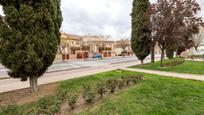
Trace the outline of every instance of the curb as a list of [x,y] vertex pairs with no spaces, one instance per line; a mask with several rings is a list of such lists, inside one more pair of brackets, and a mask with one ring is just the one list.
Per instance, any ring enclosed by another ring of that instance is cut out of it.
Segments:
[[139,61],[137,60],[132,60],[130,61],[119,62],[113,63],[109,63],[112,64],[117,64],[130,62]]
[[84,67],[75,68],[67,69],[58,70],[52,71],[47,72],[49,71],[45,72],[47,73],[52,73],[64,71],[74,70],[86,68],[89,68],[91,66],[86,66]]
[[[48,71],[44,73],[52,73],[64,71],[77,70],[78,69],[89,68],[91,66],[87,66],[83,67],[77,68],[66,69],[58,70],[48,72]],[[10,77],[4,77],[0,78],[0,80],[11,79],[13,78]]]

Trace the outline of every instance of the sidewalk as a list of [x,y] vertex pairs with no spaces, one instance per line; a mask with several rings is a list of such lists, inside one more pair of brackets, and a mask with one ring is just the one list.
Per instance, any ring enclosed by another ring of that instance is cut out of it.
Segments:
[[185,59],[188,61],[195,61],[200,62],[204,62],[204,59]]
[[4,68],[5,67],[0,64],[0,68]]
[[187,79],[193,80],[204,81],[204,75],[200,75],[186,74],[179,73],[169,72],[160,71],[152,70],[139,69],[133,68],[121,68],[124,70],[132,71],[145,73],[150,74],[154,74],[164,76],[173,77]]

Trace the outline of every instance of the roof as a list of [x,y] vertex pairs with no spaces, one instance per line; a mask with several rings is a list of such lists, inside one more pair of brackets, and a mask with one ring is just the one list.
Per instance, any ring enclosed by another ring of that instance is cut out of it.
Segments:
[[81,41],[83,39],[82,36],[70,34],[65,33],[61,33],[61,39],[72,40]]
[[96,42],[114,42],[108,38],[99,37],[95,36],[83,36],[83,40],[85,41]]
[[115,42],[113,41],[108,38],[95,36],[91,36],[87,35],[83,36],[70,34],[65,33],[61,33],[61,39],[66,40],[72,40],[81,41],[82,40],[86,42]]

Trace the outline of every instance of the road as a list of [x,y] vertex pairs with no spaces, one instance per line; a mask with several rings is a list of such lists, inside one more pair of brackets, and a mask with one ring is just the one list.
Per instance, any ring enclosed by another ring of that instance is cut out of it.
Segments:
[[[138,59],[135,56],[133,57],[119,57],[104,59],[100,60],[102,59],[96,60],[98,59],[93,60],[81,61],[73,61],[59,62],[55,63],[49,68],[47,72],[54,72],[64,70],[69,70],[82,68],[93,67],[101,66],[109,64],[117,63],[121,63],[131,61],[135,61]],[[8,78],[7,72],[8,70],[2,66],[0,66],[0,79],[4,78]]]
[[[49,70],[54,72],[48,72],[46,73],[41,77],[38,79],[39,85],[53,83],[65,80],[76,78],[89,75],[95,74],[97,73],[109,71],[117,69],[124,68],[138,64],[140,64],[140,60],[139,62],[135,57],[129,57],[123,58],[119,57],[117,58],[102,60],[83,61],[67,62],[61,63],[57,63],[52,66],[51,66]],[[29,83],[28,81],[24,82],[22,82],[18,79],[17,79],[7,78],[9,79],[4,79],[0,80],[0,93],[27,88],[29,87]],[[77,64],[79,68],[77,69],[70,68],[68,65],[72,65],[72,64],[76,66]],[[144,61],[146,62],[150,62],[150,60],[148,59]],[[70,70],[65,70],[68,69]]]

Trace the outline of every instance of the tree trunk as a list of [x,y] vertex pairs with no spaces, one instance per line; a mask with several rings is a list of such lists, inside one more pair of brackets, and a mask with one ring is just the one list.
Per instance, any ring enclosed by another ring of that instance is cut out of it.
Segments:
[[163,66],[164,56],[165,56],[164,53],[164,48],[162,48],[161,57],[160,66],[162,67]]
[[141,64],[143,65],[144,64],[144,60],[141,60]]
[[32,93],[34,93],[38,91],[38,86],[37,85],[38,83],[37,82],[38,78],[36,77],[30,77],[29,81],[30,83],[31,94]]
[[125,48],[121,48],[123,49],[123,53],[122,54],[125,59]]
[[155,61],[155,52],[154,48],[151,48],[151,63],[154,63]]
[[176,59],[178,56],[178,47],[176,50]]
[[195,45],[195,50],[198,51],[198,47],[196,46]]
[[151,47],[151,63],[154,63],[155,61],[155,47],[156,43],[153,41],[152,40]]
[[65,54],[62,54],[62,60],[64,63],[65,59]]

